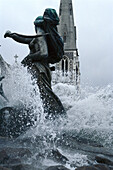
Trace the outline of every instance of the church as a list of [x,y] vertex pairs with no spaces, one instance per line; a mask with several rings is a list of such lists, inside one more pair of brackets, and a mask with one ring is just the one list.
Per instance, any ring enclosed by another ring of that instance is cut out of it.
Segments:
[[[72,0],[60,0],[59,14],[60,22],[60,23],[58,27],[58,31],[62,38],[63,38],[64,44],[64,54],[63,58],[60,62],[56,64],[56,71],[53,75],[53,79],[55,83],[56,83],[60,81],[61,82],[78,85],[80,84],[80,71],[79,56],[77,46],[77,40],[76,25],[75,27],[74,22],[73,7]],[[55,75],[56,73],[56,77]]]

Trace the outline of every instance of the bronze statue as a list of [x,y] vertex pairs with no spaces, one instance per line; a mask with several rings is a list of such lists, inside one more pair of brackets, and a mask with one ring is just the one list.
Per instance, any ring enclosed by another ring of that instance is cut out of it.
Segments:
[[[35,29],[37,34],[34,36],[28,36],[22,35],[15,33],[11,33],[10,31],[6,32],[4,36],[5,38],[7,37],[11,38],[17,42],[29,45],[30,52],[28,56],[23,59],[22,64],[25,66],[27,66],[29,71],[36,80],[40,91],[40,95],[43,103],[44,108],[44,112],[47,114],[47,118],[55,118],[60,116],[58,115],[66,115],[65,109],[64,108],[60,100],[54,93],[52,90],[51,85],[51,70],[49,64],[54,62],[55,64],[55,60],[53,61],[52,62],[53,59],[50,54],[53,49],[48,44],[48,43],[47,39],[51,40],[49,36],[49,34],[51,34],[51,38],[54,34],[59,38],[60,36],[58,35],[56,25],[58,25],[54,22],[59,22],[56,12],[54,9],[46,9],[43,17],[37,17],[34,23],[35,25]],[[58,55],[57,60],[59,60],[59,56]],[[54,54],[53,52],[53,58],[55,55]],[[55,40],[54,43],[56,43]],[[55,50],[58,51],[58,49]],[[45,28],[47,27],[48,29]],[[48,41],[51,42],[53,41]],[[52,31],[52,35],[51,33]]]

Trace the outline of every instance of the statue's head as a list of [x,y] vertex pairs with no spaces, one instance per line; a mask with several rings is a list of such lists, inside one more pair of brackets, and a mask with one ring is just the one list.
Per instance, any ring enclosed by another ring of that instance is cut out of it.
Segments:
[[43,16],[38,16],[35,20],[34,22],[36,34],[37,32],[37,27],[39,27],[45,30],[45,28],[47,25],[46,24],[48,23],[55,26],[59,24],[59,18],[55,9],[50,8],[46,8],[48,9],[45,9]]
[[35,19],[34,23],[35,27],[36,34],[37,32],[37,27],[41,27],[43,30],[44,25],[44,21],[43,16],[39,16]]
[[59,23],[59,18],[57,13],[55,9],[50,8],[46,8],[48,9],[45,9],[43,16],[44,20],[48,22],[49,22],[54,25],[58,25]]

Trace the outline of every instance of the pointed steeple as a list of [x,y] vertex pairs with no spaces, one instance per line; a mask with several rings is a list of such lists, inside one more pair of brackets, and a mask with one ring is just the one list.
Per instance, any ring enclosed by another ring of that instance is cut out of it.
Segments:
[[78,90],[80,83],[80,67],[79,56],[77,47],[76,42],[77,38],[76,37],[76,26],[74,26],[74,22],[73,9],[72,0],[60,0],[59,14],[60,22],[60,23],[58,27],[58,31],[59,33],[62,37],[64,41],[64,55],[62,59],[59,63],[56,64],[56,68],[58,75],[57,77],[56,75],[56,80],[53,81],[57,82],[60,78],[61,83],[62,82],[76,84]]
[[60,20],[60,24],[58,28],[58,30],[60,34],[63,38],[64,42],[64,49],[67,50],[76,50],[76,26],[75,28],[74,24],[73,9],[72,0],[62,0],[60,1],[59,16]]

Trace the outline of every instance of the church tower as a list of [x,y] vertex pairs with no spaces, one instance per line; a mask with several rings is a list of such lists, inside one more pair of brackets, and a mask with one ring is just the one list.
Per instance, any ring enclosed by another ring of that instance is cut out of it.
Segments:
[[56,64],[56,68],[59,73],[57,74],[61,73],[65,80],[64,81],[64,82],[71,83],[76,83],[77,86],[80,82],[80,73],[79,62],[79,58],[77,46],[76,41],[77,41],[76,26],[74,26],[74,22],[73,9],[72,0],[60,0],[60,4],[59,13],[60,23],[58,27],[58,31],[62,38],[63,38],[64,44],[64,51],[65,51],[63,59],[58,63]]
[[60,5],[59,12],[60,24],[58,29],[60,34],[63,38],[64,42],[64,46],[65,50],[76,50],[76,27],[74,27],[73,9],[72,4],[72,0],[61,0]]

